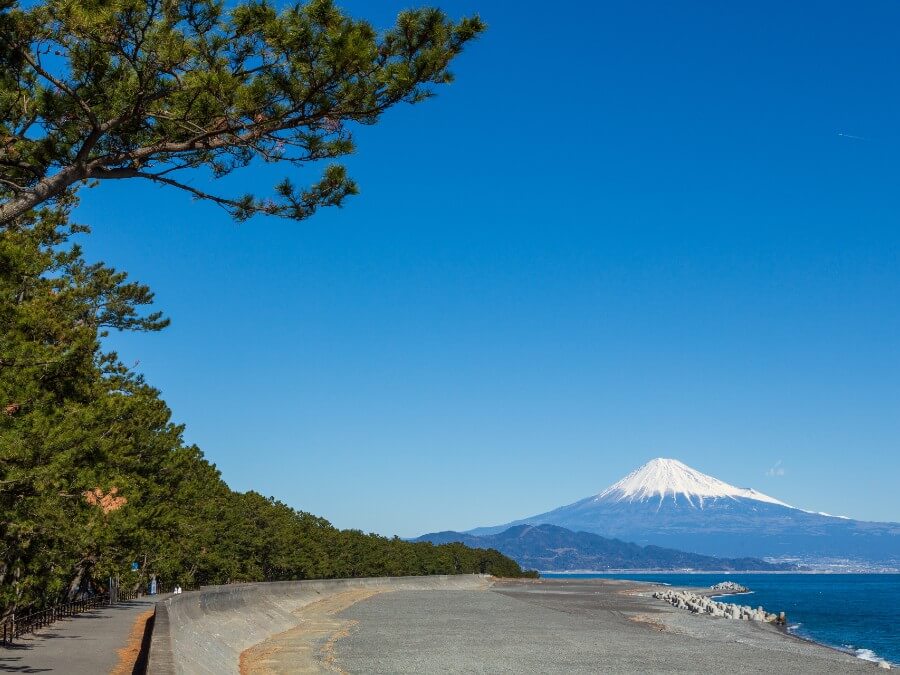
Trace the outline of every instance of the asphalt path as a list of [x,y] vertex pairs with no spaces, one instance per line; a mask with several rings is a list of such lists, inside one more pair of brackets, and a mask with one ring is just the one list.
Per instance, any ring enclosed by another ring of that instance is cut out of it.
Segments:
[[0,673],[56,673],[68,675],[100,675],[109,673],[116,667],[119,657],[117,651],[127,645],[132,627],[139,616],[154,606],[157,601],[169,596],[152,596],[138,599],[88,611],[71,618],[60,620],[33,634],[25,635],[18,639],[12,647],[0,647]]

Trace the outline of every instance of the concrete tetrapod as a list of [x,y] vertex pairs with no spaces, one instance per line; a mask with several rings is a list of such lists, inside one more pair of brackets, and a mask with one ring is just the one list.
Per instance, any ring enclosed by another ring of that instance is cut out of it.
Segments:
[[147,671],[151,675],[221,675],[227,673],[238,673],[241,653],[277,634],[298,626],[302,621],[302,608],[337,594],[356,589],[397,590],[474,590],[488,588],[492,582],[490,575],[454,575],[450,576],[392,577],[253,583],[203,587],[198,591],[176,595],[157,605]]
[[785,620],[784,613],[776,614],[766,612],[761,606],[755,609],[749,606],[714,601],[704,596],[687,591],[669,590],[653,592],[652,597],[663,600],[680,609],[687,609],[696,614],[708,614],[714,617],[745,620],[761,621],[773,623],[784,624]]

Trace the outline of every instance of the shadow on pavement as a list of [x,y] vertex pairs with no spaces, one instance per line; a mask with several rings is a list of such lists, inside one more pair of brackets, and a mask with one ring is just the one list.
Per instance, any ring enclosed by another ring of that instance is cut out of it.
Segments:
[[9,673],[38,673],[52,671],[52,668],[36,668],[19,662],[23,661],[23,657],[19,656],[14,657],[0,656],[0,672]]

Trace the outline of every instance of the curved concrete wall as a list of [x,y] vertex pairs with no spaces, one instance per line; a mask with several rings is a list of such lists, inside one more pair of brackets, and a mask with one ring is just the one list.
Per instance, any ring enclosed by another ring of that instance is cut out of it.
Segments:
[[376,588],[414,590],[472,590],[484,587],[491,577],[486,575],[455,575],[453,576],[393,577],[254,583],[204,587],[197,591],[174,596],[157,604],[147,670],[150,675],[189,675],[237,673],[240,655],[243,651],[275,634],[288,630],[301,621],[293,612],[333,594],[356,588]]

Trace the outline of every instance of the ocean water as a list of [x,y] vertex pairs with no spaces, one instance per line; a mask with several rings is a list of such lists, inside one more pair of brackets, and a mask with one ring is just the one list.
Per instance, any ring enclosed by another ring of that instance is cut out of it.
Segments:
[[677,586],[708,587],[721,581],[732,580],[752,590],[752,594],[724,596],[718,600],[756,607],[762,605],[769,612],[785,611],[791,632],[808,639],[847,651],[867,660],[887,662],[900,667],[900,574],[706,574],[628,573],[622,574],[543,574],[547,577],[612,578],[659,582]]

